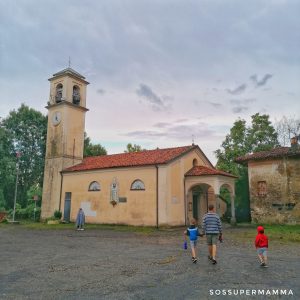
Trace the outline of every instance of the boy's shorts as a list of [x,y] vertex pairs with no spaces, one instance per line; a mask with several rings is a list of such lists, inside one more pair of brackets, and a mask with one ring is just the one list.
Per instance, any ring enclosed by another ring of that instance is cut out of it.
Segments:
[[195,248],[197,244],[197,240],[190,240],[190,244],[191,248]]
[[217,243],[218,238],[219,234],[206,234],[207,244],[208,245],[216,245]]
[[267,254],[267,248],[265,247],[261,247],[263,248],[257,248],[257,254],[260,255],[266,256]]

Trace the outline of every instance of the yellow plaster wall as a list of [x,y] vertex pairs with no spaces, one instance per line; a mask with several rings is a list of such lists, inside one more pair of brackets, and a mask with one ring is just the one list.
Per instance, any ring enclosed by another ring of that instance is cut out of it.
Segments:
[[164,167],[159,166],[159,225],[182,225],[185,223],[184,184],[184,174],[193,167],[193,161],[196,157],[199,166],[203,165],[206,166],[210,166],[210,165],[206,158],[202,156],[201,152],[196,149],[177,159]]
[[[124,168],[86,172],[70,173],[64,174],[63,184],[62,211],[64,210],[64,198],[65,192],[72,192],[71,205],[71,220],[75,221],[78,210],[82,205],[82,203],[89,203],[91,212],[96,216],[91,216],[86,211],[86,222],[93,223],[116,224],[145,225],[152,226],[156,226],[156,171],[155,167],[146,167],[142,168]],[[119,185],[119,197],[127,197],[127,203],[119,203],[113,207],[110,201],[110,187],[115,177]],[[143,180],[145,187],[145,191],[131,191],[130,189],[132,182],[137,179]],[[98,181],[101,187],[101,191],[88,191],[89,184],[93,181]]]
[[81,158],[83,157],[84,139],[84,133],[83,129],[85,126],[85,113],[80,108],[72,107],[65,106],[63,112],[63,122],[65,122],[64,130],[69,133],[64,135],[65,136],[64,145],[64,152],[65,154]]
[[[71,106],[62,104],[60,105],[54,106],[49,109],[49,116],[47,132],[47,146],[46,157],[56,157],[64,155],[79,158],[83,158],[84,134],[83,129],[85,125],[85,112],[78,108]],[[58,111],[61,113],[61,123],[55,126],[52,123],[52,118],[53,114]]]
[[[64,208],[64,198],[65,192],[72,192],[71,209],[71,220],[75,220],[78,209],[83,205],[89,205],[91,211],[95,216],[87,215],[86,221],[92,223],[126,224],[155,226],[157,221],[156,216],[157,207],[156,206],[156,166],[148,166],[150,167],[128,168],[123,168],[74,173],[65,173],[63,181],[62,204],[62,212]],[[175,160],[167,165],[158,165],[158,208],[159,214],[158,218],[159,226],[168,225],[183,225],[185,221],[184,186],[184,174],[193,167],[193,161],[196,157],[198,161],[198,165],[205,165],[209,166],[209,162],[203,157],[199,151],[194,150]],[[127,197],[127,203],[118,203],[114,208],[110,203],[110,187],[114,177],[119,184],[119,197]],[[132,182],[137,179],[142,180],[146,187],[146,191],[130,191],[130,187]],[[88,187],[92,181],[98,181],[101,186],[101,191],[89,192]]]

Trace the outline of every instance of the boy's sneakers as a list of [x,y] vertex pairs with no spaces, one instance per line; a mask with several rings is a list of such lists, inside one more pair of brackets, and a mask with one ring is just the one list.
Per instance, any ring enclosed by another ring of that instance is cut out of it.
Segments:
[[197,258],[196,257],[192,257],[192,261],[193,263],[197,263]]
[[267,268],[268,267],[263,261],[260,266],[263,267]]
[[209,254],[208,258],[211,262],[212,260],[212,258]]
[[212,261],[212,264],[216,264],[218,262],[214,259],[210,260]]

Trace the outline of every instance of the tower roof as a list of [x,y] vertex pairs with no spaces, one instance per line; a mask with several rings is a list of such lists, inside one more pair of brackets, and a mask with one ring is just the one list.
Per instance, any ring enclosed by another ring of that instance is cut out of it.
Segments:
[[63,75],[69,74],[84,80],[85,78],[85,77],[70,67],[64,69],[63,70],[58,72],[54,74],[53,73],[53,77],[55,77]]

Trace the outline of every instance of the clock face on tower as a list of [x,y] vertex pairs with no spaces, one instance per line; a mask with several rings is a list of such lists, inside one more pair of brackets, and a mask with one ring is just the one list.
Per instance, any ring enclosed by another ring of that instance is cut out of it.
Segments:
[[61,112],[57,111],[55,111],[52,115],[52,123],[55,127],[56,126],[59,124],[60,124],[62,115],[61,116]]

